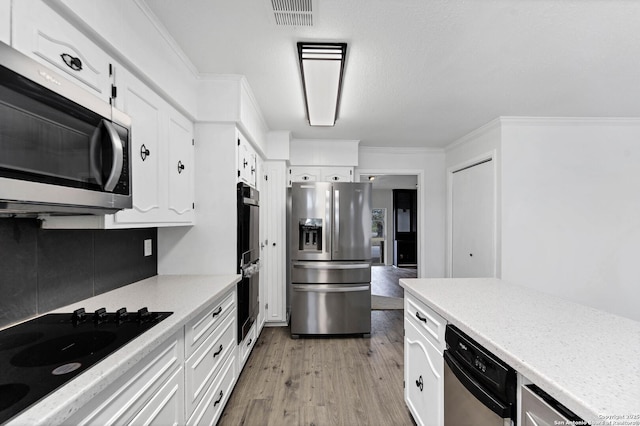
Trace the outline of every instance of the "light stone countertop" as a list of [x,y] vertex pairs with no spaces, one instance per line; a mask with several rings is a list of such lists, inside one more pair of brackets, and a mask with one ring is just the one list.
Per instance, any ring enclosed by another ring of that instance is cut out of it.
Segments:
[[640,322],[631,320],[497,279],[472,278],[468,279],[400,279],[400,285],[475,340],[592,425],[640,425]]
[[124,306],[131,313],[145,306],[151,311],[170,311],[174,313],[149,330],[134,339],[115,352],[77,376],[55,391],[12,419],[7,425],[40,425],[59,424],[72,415],[75,411],[108,386],[154,349],[170,337],[222,295],[231,290],[240,279],[240,275],[226,275],[222,276],[208,275],[165,275],[155,276],[67,306],[51,312],[69,312],[82,307],[90,313],[102,307],[106,308],[108,312],[113,312]]

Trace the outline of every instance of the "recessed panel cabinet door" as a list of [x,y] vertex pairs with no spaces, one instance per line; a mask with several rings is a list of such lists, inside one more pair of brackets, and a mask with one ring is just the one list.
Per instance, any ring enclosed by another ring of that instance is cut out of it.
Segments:
[[176,112],[172,112],[168,124],[168,163],[167,167],[168,173],[168,200],[167,204],[168,208],[169,220],[174,222],[183,220],[188,222],[192,220],[193,204],[194,200],[193,193],[193,146],[192,127],[191,123]]
[[415,421],[418,425],[433,426],[442,426],[444,421],[444,362],[442,354],[422,335],[413,324],[405,320],[405,342],[404,346],[405,358],[405,401],[411,412]]
[[160,148],[163,136],[161,132],[162,112],[162,100],[151,90],[132,76],[120,70],[118,77],[120,92],[119,107],[130,116],[132,121],[131,140],[133,208],[116,213],[116,222],[121,223],[147,221],[152,221],[159,212],[161,203],[159,182],[161,178],[160,162],[162,155]]
[[494,161],[487,161],[453,173],[452,184],[452,277],[458,278],[471,277],[495,277],[495,218]]
[[80,85],[108,103],[111,96],[111,77],[109,67],[111,60],[109,56],[79,30],[51,9],[42,1],[27,0],[13,1],[12,47],[22,52]]

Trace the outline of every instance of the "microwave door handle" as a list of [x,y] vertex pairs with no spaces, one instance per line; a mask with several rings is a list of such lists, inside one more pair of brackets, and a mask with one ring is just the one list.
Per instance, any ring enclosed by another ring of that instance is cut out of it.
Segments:
[[121,175],[124,161],[124,155],[122,143],[118,134],[112,123],[103,119],[102,123],[107,132],[111,145],[113,154],[110,173],[108,178],[104,185],[104,190],[107,192],[112,192],[117,184]]

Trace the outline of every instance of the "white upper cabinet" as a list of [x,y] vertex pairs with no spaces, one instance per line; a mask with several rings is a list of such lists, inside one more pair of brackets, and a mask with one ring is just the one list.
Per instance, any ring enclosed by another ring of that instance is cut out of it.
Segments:
[[133,209],[120,211],[114,215],[112,227],[120,227],[136,224],[143,226],[155,226],[188,225],[193,224],[193,208],[194,204],[193,187],[193,124],[172,107],[145,84],[125,70],[119,70],[117,78],[119,95],[115,104],[132,118],[131,141]]
[[11,23],[11,0],[0,0],[0,41],[6,44],[10,44]]
[[255,151],[246,138],[238,129],[237,131],[237,158],[238,182],[243,182],[253,187],[256,187],[258,171],[257,157],[258,157]]
[[183,223],[188,224],[193,223],[194,193],[194,176],[193,172],[194,166],[194,151],[193,124],[171,107],[168,118],[168,139],[167,147],[168,151],[166,168],[168,176],[167,207],[167,214],[166,221],[174,223]]
[[354,182],[354,167],[321,167],[299,166],[293,166],[289,168],[287,183],[289,187],[294,182]]
[[[113,63],[110,57],[85,35],[41,1],[33,0],[13,1],[12,18],[12,47],[74,81],[106,102],[110,101],[112,88]],[[1,8],[6,8],[4,0]]]

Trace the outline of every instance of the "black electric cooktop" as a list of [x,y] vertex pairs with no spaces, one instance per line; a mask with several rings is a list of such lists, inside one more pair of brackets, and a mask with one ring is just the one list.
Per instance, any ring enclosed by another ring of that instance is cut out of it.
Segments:
[[172,314],[171,312],[149,312],[146,307],[134,312],[127,312],[124,307],[112,314],[102,308],[93,313],[85,313],[83,308],[68,314],[48,314],[0,331],[0,423],[3,423],[50,393]]

